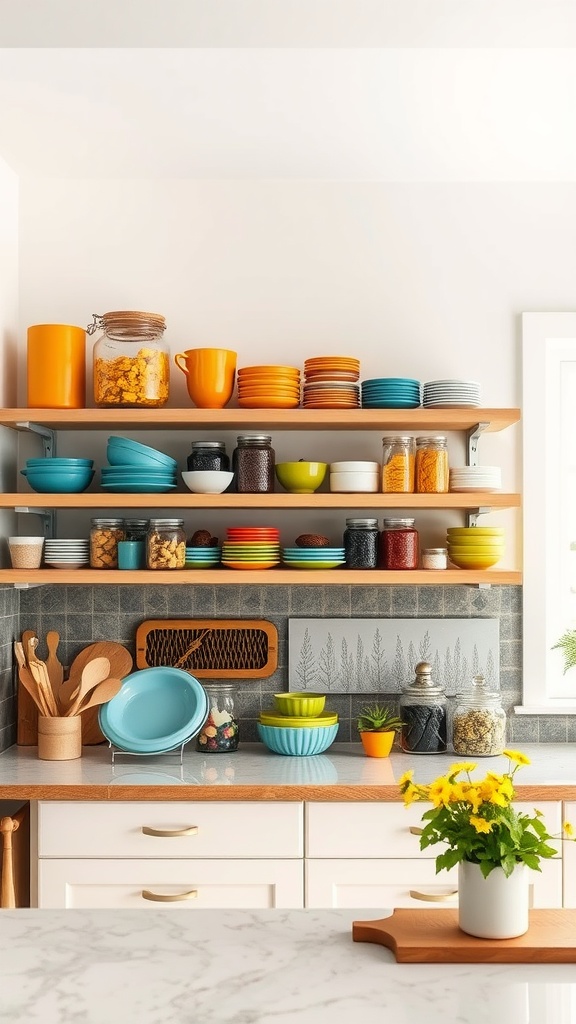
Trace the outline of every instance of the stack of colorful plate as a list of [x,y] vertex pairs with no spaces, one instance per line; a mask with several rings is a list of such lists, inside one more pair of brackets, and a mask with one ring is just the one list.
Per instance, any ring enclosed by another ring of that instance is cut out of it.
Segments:
[[422,403],[424,407],[449,408],[467,408],[480,406],[480,384],[474,381],[456,380],[440,380],[423,383]]
[[108,438],[107,455],[109,466],[101,469],[101,485],[104,490],[122,493],[164,493],[177,487],[177,464],[176,460],[155,449],[130,439],[112,436]]
[[197,546],[186,547],[185,556],[185,568],[194,569],[203,569],[214,568],[220,564],[222,549],[221,547]]
[[335,568],[345,563],[345,557],[344,548],[336,548],[328,547],[316,548],[286,547],[282,550],[282,561],[288,568],[311,569],[323,570]]
[[489,466],[468,466],[466,467],[451,467],[449,471],[449,487],[452,492],[469,492],[480,491],[493,492],[501,489],[501,467]]
[[307,359],[304,364],[303,406],[309,408],[358,408],[360,404],[360,389],[357,383],[360,371],[360,361],[354,357],[327,356]]
[[497,527],[456,527],[447,529],[447,542],[448,556],[451,562],[460,568],[476,570],[489,568],[497,563],[501,558],[504,552],[504,529]]
[[230,568],[243,570],[264,569],[272,568],[280,563],[279,529],[271,527],[237,527],[227,529],[227,537],[222,546],[222,564]]
[[369,408],[416,408],[420,406],[420,382],[414,379],[406,378],[376,378],[363,381],[361,385],[362,393],[362,406]]
[[238,406],[246,408],[294,408],[300,405],[300,370],[296,367],[277,365],[247,366],[237,370],[237,378]]
[[325,695],[304,692],[291,694],[274,694],[275,709],[268,711],[262,711],[259,716],[257,727],[259,738],[272,752],[292,756],[312,755],[320,753],[327,749],[335,739],[338,731],[338,717],[336,713],[324,711]]
[[46,538],[44,545],[44,558],[45,564],[55,568],[68,569],[79,568],[89,565],[89,539],[66,539]]

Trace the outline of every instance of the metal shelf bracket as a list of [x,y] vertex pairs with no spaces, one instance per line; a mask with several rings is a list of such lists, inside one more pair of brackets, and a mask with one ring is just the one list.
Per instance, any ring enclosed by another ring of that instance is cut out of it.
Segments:
[[474,527],[478,525],[478,517],[481,515],[490,513],[494,511],[493,507],[486,506],[488,507],[480,507],[468,511],[466,515],[466,525],[469,527]]
[[26,430],[37,434],[42,438],[44,457],[47,458],[56,456],[56,435],[54,430],[45,426],[27,421],[21,421],[16,423],[17,429]]
[[15,506],[14,510],[16,513],[33,514],[40,516],[42,520],[44,536],[46,538],[51,538],[54,536],[55,520],[55,515],[54,510],[24,506]]
[[467,447],[467,460],[466,464],[469,466],[478,466],[478,441],[480,436],[490,425],[488,421],[481,421],[466,431]]

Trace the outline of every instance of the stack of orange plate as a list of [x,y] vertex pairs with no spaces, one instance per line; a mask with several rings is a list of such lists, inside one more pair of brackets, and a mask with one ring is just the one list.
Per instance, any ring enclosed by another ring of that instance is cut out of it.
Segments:
[[276,365],[263,365],[238,368],[237,376],[238,406],[248,408],[294,408],[300,405],[300,369],[295,367]]
[[309,408],[356,408],[361,406],[360,390],[358,383],[360,372],[360,362],[357,358],[338,356],[308,358],[304,364],[303,406]]

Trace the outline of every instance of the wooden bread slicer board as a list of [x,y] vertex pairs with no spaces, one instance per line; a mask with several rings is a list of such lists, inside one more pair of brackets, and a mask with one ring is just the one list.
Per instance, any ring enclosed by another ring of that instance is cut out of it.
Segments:
[[530,911],[528,932],[518,938],[497,940],[476,938],[461,931],[458,926],[458,910],[452,909],[420,910],[396,909],[391,917],[377,920],[353,922],[352,935],[354,941],[381,944],[393,952],[398,963],[576,963],[576,910],[562,909],[538,909]]
[[230,679],[263,678],[272,675],[278,664],[278,635],[276,626],[270,622],[258,619],[157,619],[143,621],[136,631],[136,663],[138,668],[161,666],[179,667],[199,678]]

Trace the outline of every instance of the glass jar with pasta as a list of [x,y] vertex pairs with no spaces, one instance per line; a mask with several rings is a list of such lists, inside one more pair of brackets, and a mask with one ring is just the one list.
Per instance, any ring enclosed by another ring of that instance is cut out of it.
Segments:
[[447,493],[449,489],[449,466],[447,444],[447,438],[443,435],[416,437],[415,472],[415,493]]
[[169,350],[163,339],[165,327],[165,318],[159,314],[135,311],[115,311],[93,316],[93,323],[86,328],[89,335],[100,328],[103,332],[96,341],[93,350],[93,390],[95,404],[99,407],[162,407],[169,398]]
[[414,493],[415,451],[415,442],[413,436],[403,435],[383,436],[382,493]]

